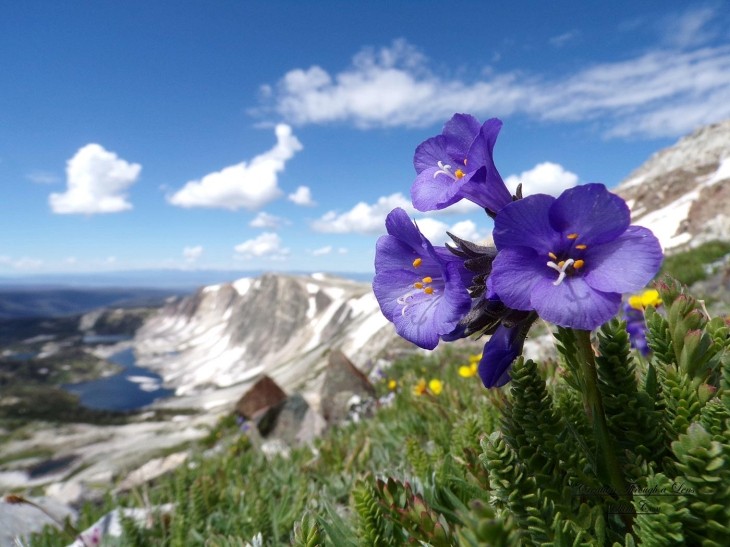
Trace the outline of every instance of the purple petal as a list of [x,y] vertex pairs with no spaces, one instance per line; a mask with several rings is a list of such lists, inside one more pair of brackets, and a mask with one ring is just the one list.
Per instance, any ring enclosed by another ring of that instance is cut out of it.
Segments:
[[501,250],[506,247],[521,246],[529,247],[544,255],[547,262],[547,253],[556,251],[560,242],[560,234],[555,231],[550,222],[549,215],[550,206],[555,203],[555,198],[544,194],[536,194],[511,203],[503,208],[496,216],[493,237],[497,248]]
[[439,332],[441,326],[439,314],[435,312],[439,299],[419,291],[412,299],[409,306],[394,315],[393,320],[397,333],[405,339],[424,349],[433,350],[439,343]]
[[463,161],[467,156],[470,147],[475,138],[480,133],[480,122],[474,117],[467,114],[455,114],[445,125],[442,133],[446,140],[446,150],[450,158]]
[[618,312],[621,301],[621,295],[616,293],[598,291],[587,284],[583,278],[578,276],[566,278],[562,283],[557,286],[553,284],[553,279],[544,276],[531,290],[531,302],[540,317],[545,320],[560,326],[584,330],[592,330],[609,320]]
[[530,294],[535,286],[545,275],[545,264],[540,261],[535,251],[527,247],[510,247],[499,251],[493,263],[488,285],[491,293],[493,291],[506,306],[513,309],[528,311],[534,309],[530,299]]
[[630,226],[623,234],[614,240],[600,245],[589,246],[585,253],[586,273],[583,278],[592,288],[606,292],[624,293],[639,291],[655,276],[661,266],[663,255],[660,243],[650,230],[637,226]]
[[414,207],[418,210],[423,212],[442,209],[447,207],[460,200],[463,196],[459,193],[461,188],[466,181],[466,178],[456,181],[444,174],[434,175],[440,168],[434,167],[426,169],[418,174],[411,188],[411,197]]
[[594,245],[613,240],[624,232],[630,224],[630,210],[622,198],[609,192],[603,184],[587,184],[565,190],[557,199],[550,209],[549,214],[550,221],[554,229],[564,235],[575,233],[580,234],[576,242]]
[[399,298],[403,297],[408,293],[420,276],[415,272],[411,272],[404,270],[391,270],[389,271],[378,271],[373,280],[373,291],[380,306],[382,314],[390,321],[393,322],[396,315],[401,313],[402,305],[397,302]]
[[417,250],[421,249],[424,241],[426,241],[407,213],[401,208],[395,208],[387,215],[385,223],[386,229],[389,234],[396,237]]
[[478,372],[485,387],[490,388],[503,386],[510,380],[509,371],[512,363],[522,352],[524,341],[523,328],[518,325],[510,328],[500,325],[484,347],[483,355],[478,368]]
[[414,165],[417,172],[417,176],[411,188],[411,196],[414,207],[420,211],[426,211],[442,209],[458,201],[463,197],[457,194],[466,181],[466,177],[456,180],[445,174],[435,174],[441,169],[438,165],[439,160],[452,167],[452,173],[460,166],[455,166],[446,149],[448,141],[442,134],[422,142],[417,148],[414,157]]

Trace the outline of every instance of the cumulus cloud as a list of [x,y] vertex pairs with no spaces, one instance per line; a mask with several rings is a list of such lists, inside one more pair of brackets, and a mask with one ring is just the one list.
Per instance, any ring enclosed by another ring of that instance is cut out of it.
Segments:
[[478,228],[477,224],[471,220],[464,220],[456,223],[450,226],[446,223],[429,217],[415,219],[416,224],[423,235],[433,244],[438,245],[442,245],[447,242],[453,244],[447,233],[448,232],[460,238],[478,243],[484,243],[491,239],[486,230],[482,231]]
[[[442,123],[456,111],[473,113],[481,116],[522,114],[539,120],[565,122],[591,120],[608,137],[672,137],[688,132],[698,125],[730,117],[730,45],[691,48],[709,19],[705,11],[684,14],[677,22],[678,37],[673,44],[664,44],[627,59],[600,63],[561,75],[486,71],[486,76],[471,80],[432,69],[427,59],[403,39],[379,50],[366,49],[355,56],[350,67],[333,75],[320,66],[290,70],[271,90],[268,99],[275,113],[295,124],[321,124],[333,122],[349,122],[360,128],[404,126],[425,126]],[[564,42],[569,36],[556,36],[557,42]]]
[[238,258],[265,258],[275,260],[285,259],[290,253],[290,249],[282,247],[282,241],[278,234],[271,232],[265,232],[254,238],[243,242],[233,247]]
[[52,193],[49,197],[49,204],[53,212],[59,214],[89,214],[114,213],[132,209],[132,205],[128,200],[127,191],[138,179],[142,165],[130,163],[118,157],[116,153],[105,150],[101,145],[92,143],[80,148],[77,152],[67,163],[67,190],[63,193]]
[[375,204],[369,204],[365,202],[360,202],[347,212],[339,214],[334,211],[327,212],[319,219],[312,222],[311,226],[316,232],[331,233],[350,233],[355,232],[369,234],[379,233],[383,231],[386,216],[393,208],[400,207],[413,214],[414,210],[409,199],[399,192],[386,196],[380,197]]
[[4,266],[18,270],[36,270],[43,266],[43,260],[28,257],[14,258],[7,256],[0,256],[0,266]]
[[295,192],[288,195],[288,199],[294,203],[301,206],[315,206],[316,202],[312,200],[311,192],[310,188],[306,186],[299,186]]
[[522,188],[523,196],[540,193],[557,196],[564,190],[578,184],[578,176],[575,174],[565,169],[561,165],[550,162],[544,162],[537,165],[532,169],[521,173],[520,175],[511,175],[505,179],[505,183],[511,192],[514,194],[519,183],[522,183]]
[[273,215],[263,211],[261,211],[256,216],[256,217],[249,222],[249,226],[257,228],[262,228],[277,229],[284,225],[290,223],[287,219]]
[[312,256],[322,256],[327,255],[331,253],[333,249],[332,246],[328,245],[311,251]]
[[282,192],[278,185],[278,174],[284,170],[286,164],[298,151],[302,150],[302,146],[288,125],[280,124],[275,127],[277,142],[273,148],[255,157],[249,162],[244,162],[224,168],[220,171],[208,174],[201,179],[188,182],[184,187],[167,198],[172,205],[188,208],[195,207],[220,208],[234,210],[242,208],[249,210],[256,210],[281,196]]
[[203,252],[203,247],[199,245],[195,246],[188,246],[184,247],[183,252],[183,256],[187,262],[191,263],[197,261],[201,256]]
[[60,182],[59,178],[56,174],[44,171],[33,171],[25,175],[27,179],[36,184],[54,184]]

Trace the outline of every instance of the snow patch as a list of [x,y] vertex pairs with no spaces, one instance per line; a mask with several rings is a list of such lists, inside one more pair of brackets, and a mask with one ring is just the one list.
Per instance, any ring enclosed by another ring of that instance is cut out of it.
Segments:
[[730,179],[730,158],[725,158],[720,164],[718,168],[714,174],[709,178],[705,184],[708,186],[716,183],[723,180]]
[[217,285],[210,285],[203,288],[202,291],[204,293],[217,292],[221,287],[220,283]]
[[637,186],[644,182],[646,178],[646,176],[640,176],[629,179],[625,183],[621,184],[620,189],[625,189],[630,187]]
[[252,279],[248,278],[243,278],[238,280],[233,283],[233,287],[237,292],[241,296],[245,295],[252,286]]

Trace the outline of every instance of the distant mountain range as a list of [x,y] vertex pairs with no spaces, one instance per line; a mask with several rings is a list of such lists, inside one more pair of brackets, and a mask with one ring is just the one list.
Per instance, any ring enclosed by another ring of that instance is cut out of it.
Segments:
[[157,371],[168,385],[175,387],[179,395],[224,387],[253,380],[266,373],[286,390],[312,389],[327,361],[327,354],[334,349],[341,350],[360,367],[368,369],[376,356],[397,338],[394,329],[381,313],[370,284],[319,274],[304,276],[266,274],[256,278],[243,278],[234,282],[203,287],[194,294],[171,302],[146,321],[136,334],[134,344],[138,364]]
[[[71,287],[80,288],[102,287],[109,288],[159,288],[170,290],[192,291],[203,286],[233,281],[245,277],[256,277],[266,272],[262,270],[223,270],[193,269],[187,270],[165,269],[154,270],[150,269],[106,272],[83,273],[30,274],[22,277],[14,276],[0,276],[0,290],[29,287],[54,289]],[[332,275],[357,281],[371,281],[373,274],[366,272],[331,272]],[[290,274],[308,275],[315,272],[286,272]]]

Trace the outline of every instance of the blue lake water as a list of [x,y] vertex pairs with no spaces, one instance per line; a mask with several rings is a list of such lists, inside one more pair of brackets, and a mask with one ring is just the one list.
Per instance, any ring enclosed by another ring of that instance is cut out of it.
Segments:
[[132,410],[141,408],[161,398],[165,398],[174,394],[174,390],[163,388],[161,377],[152,371],[137,366],[133,349],[129,348],[110,356],[107,360],[124,367],[122,371],[114,375],[85,382],[62,385],[63,389],[71,393],[79,395],[81,404],[88,408],[104,410]]

